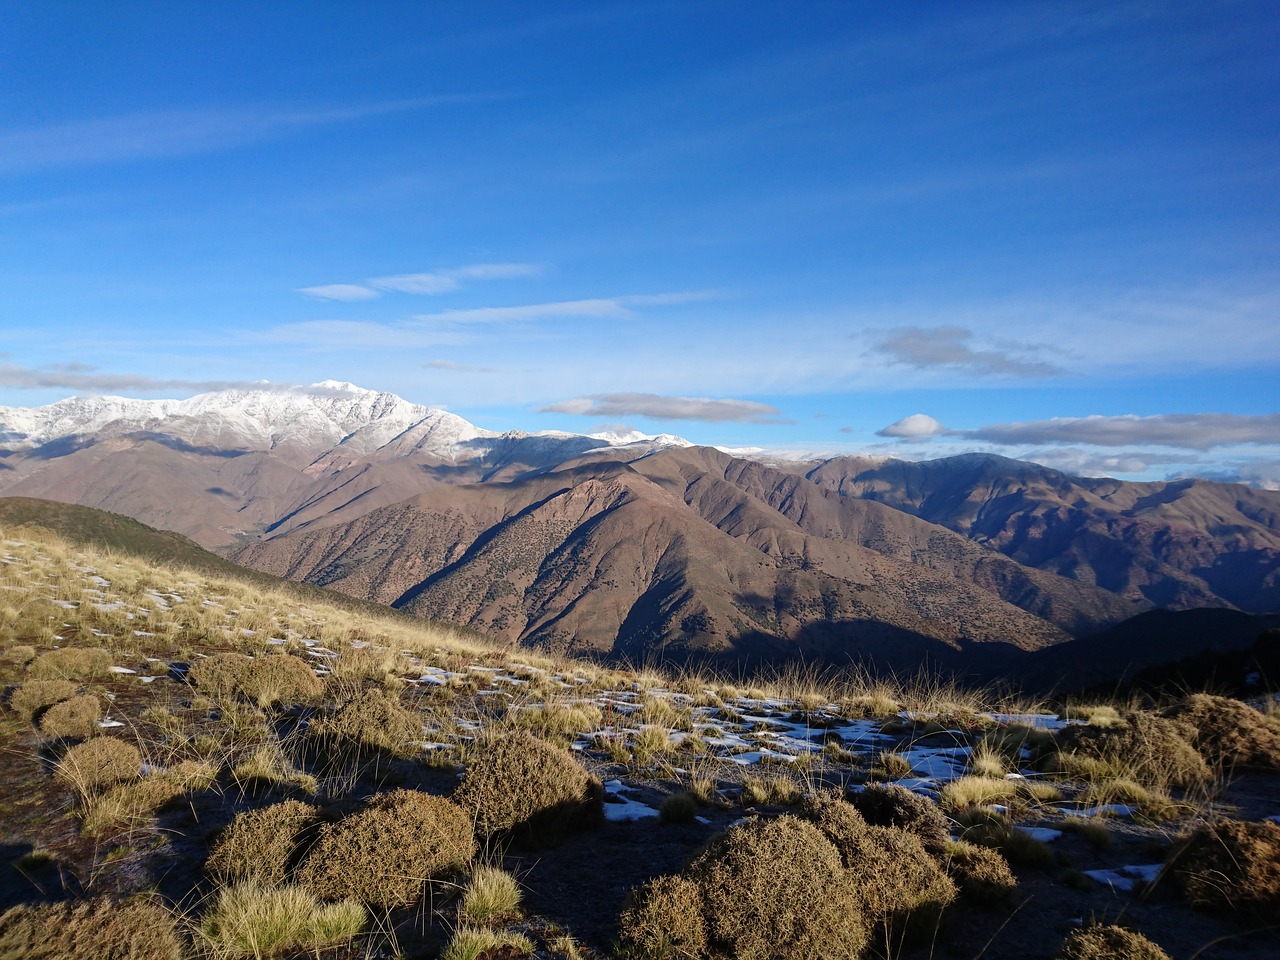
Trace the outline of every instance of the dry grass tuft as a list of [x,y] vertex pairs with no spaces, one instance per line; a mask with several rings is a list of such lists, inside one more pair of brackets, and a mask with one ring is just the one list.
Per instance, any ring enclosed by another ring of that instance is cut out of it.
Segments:
[[692,821],[698,816],[699,802],[696,796],[687,791],[680,791],[665,797],[659,808],[660,820],[665,823],[684,823]]
[[55,776],[72,786],[83,798],[117,784],[137,779],[141,775],[142,755],[135,745],[116,738],[104,736],[77,745],[68,750],[55,768]]
[[318,822],[316,808],[298,801],[291,800],[238,814],[217,840],[205,865],[206,872],[224,883],[252,881],[265,886],[278,886],[285,882],[305,843],[305,837]]
[[1070,932],[1053,960],[1170,960],[1169,955],[1157,945],[1140,934],[1115,925],[1099,925],[1095,924]]
[[14,907],[0,916],[0,955],[7,960],[65,960],[69,958],[94,958],[98,960],[181,960],[184,953],[173,915],[162,907],[143,900],[119,903],[104,898],[78,903],[67,902]]
[[1253,916],[1267,924],[1280,925],[1280,824],[1271,821],[1253,822],[1222,820],[1198,828],[1175,850],[1166,864],[1164,875],[1170,876],[1187,900],[1195,905],[1213,909],[1225,909]]
[[140,826],[156,814],[189,792],[208,788],[214,781],[218,770],[211,764],[186,760],[166,770],[151,773],[138,780],[120,784],[87,799],[82,810],[84,830],[90,834],[97,834],[118,826],[133,827]]
[[27,721],[34,722],[43,709],[75,696],[77,689],[76,683],[66,680],[33,680],[25,683],[15,689],[11,695],[9,705],[12,710]]
[[294,886],[271,888],[248,881],[223,888],[200,926],[200,936],[216,955],[232,958],[266,958],[306,950],[318,956],[321,948],[349,941],[363,930],[366,920],[364,907],[351,901],[323,905],[310,891]]
[[398,790],[376,796],[363,810],[321,830],[320,835],[294,876],[295,881],[325,899],[352,899],[362,903],[390,907],[413,904],[421,898],[429,881],[442,878],[465,867],[474,855],[476,847],[470,817],[460,806],[446,799],[411,790]]
[[38,726],[41,735],[49,740],[70,739],[87,740],[99,732],[98,723],[102,715],[101,701],[94,694],[81,694],[56,703],[42,713]]
[[1005,799],[1016,795],[1018,791],[1018,782],[1009,780],[984,777],[967,776],[944,784],[940,792],[940,803],[943,808],[952,812],[960,812],[995,801]]
[[440,955],[440,960],[486,960],[491,957],[503,958],[527,956],[533,953],[534,947],[531,941],[523,934],[480,927],[461,926],[457,929],[445,949]]
[[516,878],[506,871],[493,865],[481,865],[474,869],[463,893],[458,915],[469,924],[488,925],[498,921],[511,919],[519,915],[522,893]]
[[104,649],[96,648],[73,647],[52,650],[39,655],[28,665],[28,673],[34,680],[89,680],[104,676],[112,665],[112,656]]
[[598,823],[603,815],[603,788],[599,781],[589,775],[570,753],[523,731],[488,738],[479,742],[453,799],[474,817],[477,835],[510,834],[525,842],[547,842],[568,830]]

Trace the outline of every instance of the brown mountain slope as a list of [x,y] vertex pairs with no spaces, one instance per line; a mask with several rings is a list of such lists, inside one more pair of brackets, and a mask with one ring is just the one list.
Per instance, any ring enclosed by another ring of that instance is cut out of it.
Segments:
[[[1067,639],[1067,631],[955,576],[863,547],[851,540],[815,536],[766,503],[725,480],[709,483],[686,503],[692,485],[673,481],[682,468],[698,474],[700,457],[669,450],[631,462],[591,462],[509,483],[445,486],[341,524],[294,532],[245,547],[236,557],[249,565],[497,633],[510,641],[574,650],[613,651],[638,657],[655,648],[785,650],[841,656],[912,648],[916,655],[961,647],[966,641],[1007,643],[1030,649]],[[841,518],[841,504],[818,492],[815,501]],[[956,535],[937,530],[944,541],[980,551]],[[904,516],[909,528],[928,526]]]
[[815,483],[851,498],[871,499],[959,532],[1026,565],[1100,586],[1123,597],[1173,609],[1207,606],[1232,606],[1251,611],[1280,610],[1280,493],[1197,479],[1144,484],[1074,477],[1038,465],[979,454],[917,463],[841,458],[823,462],[805,475]]

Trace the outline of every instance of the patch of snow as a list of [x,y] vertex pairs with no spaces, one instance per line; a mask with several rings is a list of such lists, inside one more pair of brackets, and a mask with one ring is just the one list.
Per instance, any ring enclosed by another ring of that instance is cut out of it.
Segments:
[[1104,816],[1130,816],[1138,811],[1138,807],[1120,804],[1104,804],[1085,809],[1079,809],[1059,808],[1065,815],[1078,817],[1089,818]]
[[629,821],[658,817],[660,812],[651,806],[621,796],[621,792],[627,788],[621,781],[611,780],[605,784],[606,796],[604,806],[605,819],[614,822]]
[[1098,883],[1116,890],[1128,892],[1133,890],[1139,883],[1146,884],[1153,883],[1158,877],[1163,865],[1158,863],[1149,865],[1127,865],[1112,869],[1099,869],[1082,871],[1084,874]]
[[133,669],[125,667],[112,665],[109,669],[109,673],[120,674],[126,674],[130,675],[138,673]]
[[1058,839],[1062,836],[1063,831],[1042,827],[1032,827],[1017,825],[1013,828],[1029,836],[1033,839],[1046,843],[1052,842]]

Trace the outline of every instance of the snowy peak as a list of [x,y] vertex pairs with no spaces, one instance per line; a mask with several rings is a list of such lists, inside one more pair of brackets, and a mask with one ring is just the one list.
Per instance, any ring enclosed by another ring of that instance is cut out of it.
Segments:
[[175,440],[195,448],[225,451],[271,451],[291,461],[327,469],[367,458],[391,459],[416,454],[456,461],[480,458],[515,445],[553,459],[595,448],[649,443],[655,449],[688,443],[676,437],[557,434],[497,433],[479,428],[453,413],[410,402],[394,394],[366,389],[345,381],[327,380],[305,387],[280,387],[265,383],[259,388],[221,390],[181,400],[147,400],[108,396],[75,397],[38,408],[0,408],[0,442],[12,450],[30,449],[65,440],[95,441],[144,436]]

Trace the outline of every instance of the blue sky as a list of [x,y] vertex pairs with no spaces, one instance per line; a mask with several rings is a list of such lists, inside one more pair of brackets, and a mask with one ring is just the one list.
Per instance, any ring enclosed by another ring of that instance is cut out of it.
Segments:
[[801,453],[877,452],[916,458],[983,449],[1085,472],[1151,479],[1187,473],[1280,484],[1280,12],[1269,2],[917,3],[583,2],[573,3],[0,4],[0,405],[33,406],[81,392],[174,397],[262,379],[286,386],[334,377],[452,410],[486,428],[593,432],[622,424],[721,445]]

